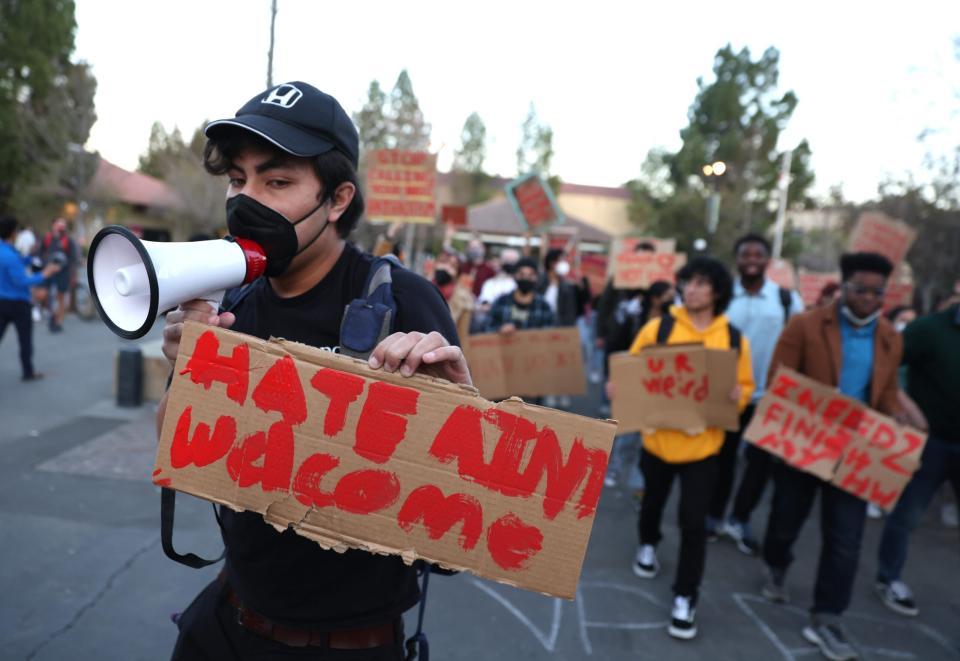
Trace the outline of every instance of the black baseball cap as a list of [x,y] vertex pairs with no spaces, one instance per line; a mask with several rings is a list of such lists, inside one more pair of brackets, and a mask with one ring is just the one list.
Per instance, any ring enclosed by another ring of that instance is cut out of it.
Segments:
[[359,139],[357,131],[349,116],[335,98],[299,80],[275,86],[257,95],[238,110],[234,118],[217,120],[208,124],[204,134],[209,138],[214,138],[219,126],[235,126],[248,130],[294,156],[311,157],[336,149],[348,157],[354,166],[358,167]]

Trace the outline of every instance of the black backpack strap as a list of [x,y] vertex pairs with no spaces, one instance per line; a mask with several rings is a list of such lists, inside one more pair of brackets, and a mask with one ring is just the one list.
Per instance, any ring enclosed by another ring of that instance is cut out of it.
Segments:
[[220,307],[222,312],[232,312],[237,308],[241,301],[245,299],[256,287],[260,286],[264,278],[260,278],[250,283],[245,284],[240,287],[228,290],[225,295]]
[[363,297],[355,299],[346,306],[340,329],[340,353],[357,358],[366,359],[377,345],[381,341],[391,333],[396,321],[397,307],[392,291],[392,269],[404,267],[394,255],[389,254],[376,258],[373,262],[363,289]]
[[423,624],[429,581],[429,577],[432,571],[432,566],[422,561],[418,561],[414,564],[419,565],[418,570],[422,577],[421,596],[418,613],[418,619],[416,632],[405,643],[406,650],[405,661],[412,661],[419,658],[423,661],[429,661],[429,645],[427,637],[423,629]]
[[656,339],[656,344],[667,344],[670,335],[675,324],[675,317],[669,314],[666,314],[661,317]]
[[742,333],[736,326],[728,321],[729,344],[730,348],[739,352],[742,347]]
[[[216,559],[210,560],[202,558],[192,553],[182,554],[177,553],[173,547],[172,536],[174,520],[176,491],[163,487],[161,491],[161,543],[163,551],[167,557],[179,563],[195,569],[199,569],[217,563],[225,557],[225,549]],[[220,518],[214,505],[214,512],[220,526]]]
[[784,319],[784,326],[789,319],[792,306],[792,295],[790,290],[780,287],[779,292],[780,301],[783,309]]

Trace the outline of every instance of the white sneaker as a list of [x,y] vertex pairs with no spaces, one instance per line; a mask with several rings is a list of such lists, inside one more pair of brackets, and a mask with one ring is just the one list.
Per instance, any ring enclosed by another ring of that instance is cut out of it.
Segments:
[[690,597],[675,595],[671,616],[671,622],[668,628],[668,633],[673,637],[685,640],[689,640],[695,637],[697,633],[697,628],[695,622],[695,614],[696,610]]
[[38,323],[42,320],[42,315],[41,311],[39,307],[34,306],[31,313],[33,322]]
[[633,565],[633,571],[635,575],[641,578],[653,578],[659,573],[659,565],[656,555],[654,546],[649,544],[643,544],[638,547]]

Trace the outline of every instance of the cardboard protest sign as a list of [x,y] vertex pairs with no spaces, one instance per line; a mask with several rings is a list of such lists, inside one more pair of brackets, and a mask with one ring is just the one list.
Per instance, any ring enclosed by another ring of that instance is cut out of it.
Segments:
[[591,253],[580,253],[580,271],[582,276],[586,278],[590,288],[591,297],[599,296],[603,291],[606,285],[608,263],[609,261],[606,255]]
[[480,397],[474,389],[419,375],[409,378],[370,368],[363,362],[285,340],[268,341],[189,322],[185,325],[157,454],[153,482],[234,508],[258,512],[279,531],[291,526],[296,533],[335,550],[354,548],[400,556],[408,563],[418,558],[523,588],[573,599],[602,486],[616,424],[524,404],[514,399],[494,405]]
[[914,284],[911,270],[906,263],[901,263],[895,270],[888,280],[883,303],[883,311],[887,312],[898,306],[911,306],[913,302],[914,290]]
[[835,283],[839,284],[841,280],[841,274],[838,272],[830,272],[824,273],[801,270],[798,276],[798,289],[802,300],[806,307],[812,307],[816,305],[822,289],[829,283]]
[[658,280],[664,280],[672,283],[675,282],[675,274],[686,262],[686,253],[651,253],[647,251],[623,252],[614,255],[614,288],[619,289],[630,289],[647,288],[654,282]]
[[887,257],[895,266],[903,262],[909,249],[916,238],[916,231],[904,222],[889,217],[882,213],[874,212],[865,212],[860,215],[849,242],[849,250],[855,252],[862,251],[879,253]]
[[465,349],[474,384],[483,396],[489,399],[501,399],[512,396],[529,397],[548,395],[583,395],[586,391],[586,383],[579,332],[576,327],[533,330],[519,330],[509,334],[491,333],[469,336]]
[[505,188],[506,197],[510,202],[518,218],[528,230],[542,230],[564,222],[565,216],[556,201],[551,189],[538,173],[531,173],[522,176],[509,183]]
[[780,258],[773,258],[770,262],[765,275],[769,279],[784,289],[791,290],[797,289],[797,277],[792,263],[788,260]]
[[664,239],[653,237],[623,237],[614,240],[612,243],[610,253],[616,255],[625,252],[635,252],[638,246],[642,244],[649,244],[653,246],[655,252],[660,252],[671,253],[676,252],[676,239]]
[[367,217],[375,220],[397,222],[422,223],[434,223],[436,216],[435,184],[436,180],[436,155],[422,152],[380,149],[368,153],[367,185],[365,196]]
[[750,442],[783,459],[788,463],[888,511],[892,510],[905,486],[917,468],[927,435],[903,425],[832,388],[781,366],[760,402],[744,436]]
[[448,226],[457,227],[462,227],[467,225],[467,210],[466,206],[458,205],[443,205],[441,208],[441,222]]
[[637,430],[646,433],[659,429],[675,429],[692,435],[703,432],[708,426],[737,431],[740,425],[737,404],[728,398],[735,385],[738,355],[735,351],[710,349],[697,344],[683,345],[660,345],[644,348],[638,356],[623,352],[610,357],[610,377],[615,389],[611,414],[618,422],[618,434]]

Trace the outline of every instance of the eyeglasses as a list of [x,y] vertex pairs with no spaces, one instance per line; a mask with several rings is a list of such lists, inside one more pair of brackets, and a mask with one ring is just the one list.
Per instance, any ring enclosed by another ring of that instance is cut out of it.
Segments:
[[844,288],[848,291],[856,295],[861,296],[871,294],[877,298],[883,298],[885,294],[886,290],[884,287],[871,287],[850,283],[845,283]]

